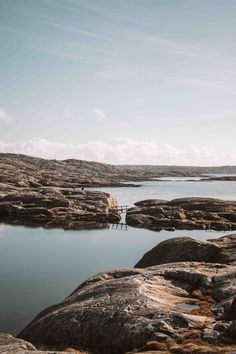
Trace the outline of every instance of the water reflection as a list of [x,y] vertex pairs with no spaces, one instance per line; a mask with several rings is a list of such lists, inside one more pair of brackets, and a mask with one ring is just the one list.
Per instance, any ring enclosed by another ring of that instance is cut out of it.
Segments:
[[128,225],[125,223],[118,223],[114,224],[110,224],[110,229],[114,229],[118,230],[116,229],[121,230],[128,231]]

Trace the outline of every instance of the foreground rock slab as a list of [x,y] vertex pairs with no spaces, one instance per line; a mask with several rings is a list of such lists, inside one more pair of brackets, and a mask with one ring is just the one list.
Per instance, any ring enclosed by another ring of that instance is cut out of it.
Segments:
[[107,223],[112,222],[119,222],[120,218],[118,211],[118,207],[116,199],[112,195],[103,192],[82,190],[69,188],[65,189],[53,187],[37,188],[15,188],[2,185],[0,189],[0,222],[19,225],[53,227],[61,227],[67,229],[76,229],[92,227],[107,227]]
[[[80,350],[86,350],[91,353],[120,354],[129,352],[178,353],[206,353],[236,353],[236,267],[228,257],[228,264],[213,263],[185,261],[188,257],[187,250],[181,262],[168,263],[162,258],[163,264],[155,265],[151,267],[115,270],[98,274],[83,283],[68,297],[62,302],[43,311],[20,333],[19,337],[32,343],[38,348],[76,347]],[[227,243],[225,250],[235,246],[236,235],[232,235],[226,240],[219,240],[216,247],[220,248],[220,244]],[[170,255],[167,261],[170,262],[176,246],[176,239],[169,240]]]
[[169,201],[165,200],[153,199],[146,200],[135,203],[135,207],[129,209],[127,213],[126,220],[127,224],[134,227],[145,228],[158,231],[165,229],[168,230],[183,229],[203,229],[226,230],[236,230],[236,201],[227,201],[219,199],[191,197],[189,198],[180,198]]

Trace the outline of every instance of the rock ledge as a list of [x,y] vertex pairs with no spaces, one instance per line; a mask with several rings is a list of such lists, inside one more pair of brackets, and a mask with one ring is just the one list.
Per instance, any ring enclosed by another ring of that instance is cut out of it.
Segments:
[[236,230],[236,201],[228,201],[212,198],[189,197],[176,199],[170,201],[154,199],[145,200],[135,203],[135,207],[129,209],[126,218],[127,224],[131,226],[149,229],[159,231],[163,229],[169,230],[182,229],[212,229],[220,231]]

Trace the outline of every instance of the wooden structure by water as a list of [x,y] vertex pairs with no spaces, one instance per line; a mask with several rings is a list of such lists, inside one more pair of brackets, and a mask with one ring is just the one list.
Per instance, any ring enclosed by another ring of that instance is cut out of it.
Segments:
[[129,205],[125,205],[121,206],[118,206],[118,212],[121,213],[127,213],[127,211],[129,207]]

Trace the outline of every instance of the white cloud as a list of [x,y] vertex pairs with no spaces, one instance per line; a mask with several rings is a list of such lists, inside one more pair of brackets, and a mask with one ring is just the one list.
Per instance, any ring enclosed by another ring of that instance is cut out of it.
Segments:
[[11,117],[4,109],[0,107],[0,122],[7,122],[11,121]]
[[11,143],[0,142],[0,152],[6,152],[19,153],[46,158],[53,158],[60,159],[73,158],[97,161],[101,162],[119,164],[143,164],[186,165],[221,165],[232,164],[236,165],[236,153],[220,153],[208,147],[203,147],[189,146],[188,148],[182,149],[176,147],[168,144],[160,145],[155,141],[137,141],[126,138],[116,138],[110,143],[105,143],[101,141],[97,141],[80,144],[68,144],[51,142],[41,138]]
[[96,107],[95,106],[92,110],[92,111],[97,119],[99,120],[103,120],[107,119],[107,118],[104,112],[100,109]]

